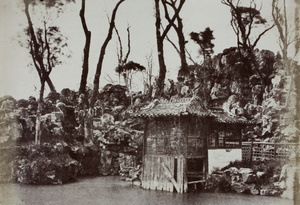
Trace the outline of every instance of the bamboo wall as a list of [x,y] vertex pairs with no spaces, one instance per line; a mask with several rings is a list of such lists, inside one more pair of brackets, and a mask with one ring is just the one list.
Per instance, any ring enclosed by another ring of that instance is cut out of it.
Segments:
[[186,161],[185,157],[181,155],[177,157],[173,156],[155,155],[145,155],[144,160],[144,167],[142,177],[142,187],[146,189],[168,191],[172,192],[176,191],[180,193],[185,193],[187,190],[186,166]]
[[174,156],[183,155],[187,157],[206,157],[206,136],[204,133],[205,126],[203,124],[199,119],[191,117],[187,118],[175,118],[159,118],[149,121],[146,126],[147,130],[145,133],[145,145],[144,143],[145,154],[158,155],[172,155]]
[[291,155],[295,155],[299,149],[300,144],[294,143],[280,143],[260,142],[243,142],[242,145],[242,157],[243,161],[254,161],[275,160],[285,160],[290,159]]

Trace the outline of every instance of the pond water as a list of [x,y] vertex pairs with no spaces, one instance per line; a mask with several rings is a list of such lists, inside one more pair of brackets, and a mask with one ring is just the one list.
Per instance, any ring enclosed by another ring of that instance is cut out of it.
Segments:
[[135,186],[131,187],[131,182],[121,181],[119,177],[97,177],[95,178],[87,178],[79,179],[77,182],[63,185],[31,185],[9,184],[0,184],[0,205],[74,205],[130,205],[175,205],[179,204],[196,205],[216,205],[220,204],[225,205],[240,205],[238,204],[246,205],[250,204],[261,205],[282,205],[288,205],[293,204],[292,200],[285,199],[278,197],[258,196],[242,194],[224,193],[207,193],[195,192],[184,194],[173,193],[158,191],[145,190]]

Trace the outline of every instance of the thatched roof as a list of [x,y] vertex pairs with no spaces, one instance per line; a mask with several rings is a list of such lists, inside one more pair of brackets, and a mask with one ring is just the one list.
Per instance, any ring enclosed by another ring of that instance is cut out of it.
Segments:
[[179,99],[173,99],[169,101],[167,100],[155,100],[145,107],[141,108],[138,112],[132,113],[132,116],[142,118],[170,117],[193,115],[199,117],[210,117],[214,120],[221,123],[225,123],[248,124],[254,124],[246,119],[241,117],[231,116],[229,114],[225,113],[221,110],[211,109],[206,109],[201,102],[200,98],[181,98]]

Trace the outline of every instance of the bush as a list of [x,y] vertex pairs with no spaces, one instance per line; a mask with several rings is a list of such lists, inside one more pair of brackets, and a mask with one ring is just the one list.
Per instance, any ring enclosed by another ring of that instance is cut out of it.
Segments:
[[205,190],[209,191],[218,192],[230,192],[231,190],[231,185],[230,181],[227,180],[223,174],[212,174],[208,179],[206,183]]
[[79,165],[77,161],[71,158],[67,151],[66,146],[63,142],[58,142],[52,145],[48,143],[45,143],[41,145],[26,145],[19,148],[19,152],[14,162],[14,170],[13,174],[16,181],[20,183],[31,184],[60,184],[72,181],[76,179]]

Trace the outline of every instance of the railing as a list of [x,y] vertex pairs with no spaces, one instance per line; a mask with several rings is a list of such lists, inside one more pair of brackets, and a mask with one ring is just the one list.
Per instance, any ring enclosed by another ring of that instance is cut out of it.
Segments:
[[297,150],[299,150],[300,145],[296,143],[280,143],[260,142],[243,142],[242,145],[242,160],[245,161],[253,161],[274,160],[286,160],[292,156],[297,154]]

